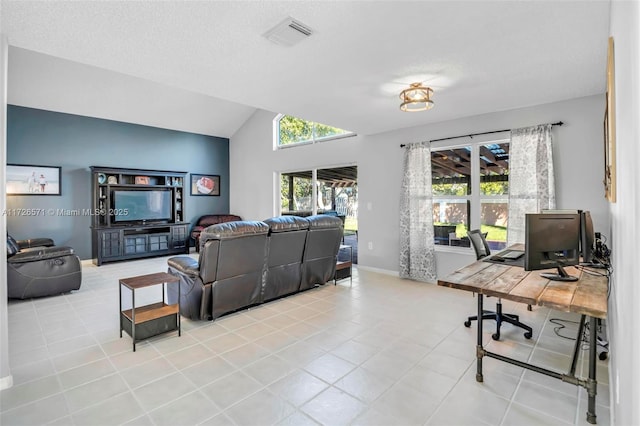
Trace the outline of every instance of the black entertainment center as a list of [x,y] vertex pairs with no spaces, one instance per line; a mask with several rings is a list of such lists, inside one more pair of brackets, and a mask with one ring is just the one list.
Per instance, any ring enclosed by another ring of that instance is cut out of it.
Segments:
[[184,200],[185,194],[186,172],[166,171],[91,166],[92,188],[92,252],[93,262],[99,266],[106,262],[172,254],[188,253],[188,235],[189,223],[182,221],[185,217]]

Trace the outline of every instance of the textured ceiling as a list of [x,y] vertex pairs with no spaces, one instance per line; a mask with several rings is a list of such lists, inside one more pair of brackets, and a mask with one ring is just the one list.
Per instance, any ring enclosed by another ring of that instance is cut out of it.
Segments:
[[[270,1],[151,1],[129,2],[101,1],[1,1],[2,32],[7,34],[10,46],[9,103],[230,137],[257,108],[290,114],[365,134],[371,134],[406,127],[601,93],[605,90],[606,49],[609,23],[609,1]],[[289,15],[311,27],[316,33],[291,48],[271,43],[261,35]],[[434,89],[435,108],[424,113],[400,112],[398,93],[413,81],[422,81]]]

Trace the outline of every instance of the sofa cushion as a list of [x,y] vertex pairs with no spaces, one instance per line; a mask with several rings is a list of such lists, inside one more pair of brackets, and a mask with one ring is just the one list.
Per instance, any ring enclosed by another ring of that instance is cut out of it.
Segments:
[[309,222],[305,218],[297,216],[281,216],[279,217],[269,218],[264,221],[269,227],[271,233],[285,232],[289,231],[300,230],[305,230],[309,228]]
[[342,227],[342,221],[339,217],[335,216],[331,216],[323,214],[319,214],[321,215],[316,215],[308,217],[307,219],[309,223],[309,228],[312,229],[333,228],[338,227]]
[[18,253],[7,259],[8,262],[13,263],[18,263],[31,262],[48,259],[55,259],[74,254],[73,248],[65,246],[55,246],[53,247],[38,247],[30,249],[26,249]]
[[267,234],[269,230],[268,225],[263,222],[257,221],[234,221],[232,222],[226,222],[210,226],[203,230],[200,237],[203,245],[208,239],[215,239],[219,240],[232,238],[236,238],[240,236]]

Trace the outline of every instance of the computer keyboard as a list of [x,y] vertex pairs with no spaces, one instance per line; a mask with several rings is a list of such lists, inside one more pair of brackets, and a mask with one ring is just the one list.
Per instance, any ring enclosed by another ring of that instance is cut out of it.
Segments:
[[504,260],[516,260],[523,256],[525,252],[518,250],[510,250],[498,254],[494,257],[498,257]]

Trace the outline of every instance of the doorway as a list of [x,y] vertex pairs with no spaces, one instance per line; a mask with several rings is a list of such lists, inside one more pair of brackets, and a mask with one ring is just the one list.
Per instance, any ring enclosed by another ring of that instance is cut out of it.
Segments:
[[358,228],[358,206],[357,165],[329,168],[320,168],[309,170],[284,172],[280,173],[280,214],[285,215],[309,216],[315,214],[335,214],[343,220],[344,226],[344,233],[343,244],[353,247],[353,261],[357,264]]

